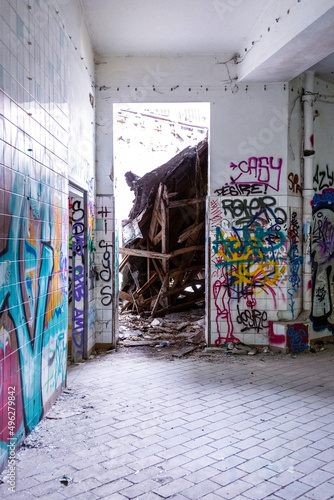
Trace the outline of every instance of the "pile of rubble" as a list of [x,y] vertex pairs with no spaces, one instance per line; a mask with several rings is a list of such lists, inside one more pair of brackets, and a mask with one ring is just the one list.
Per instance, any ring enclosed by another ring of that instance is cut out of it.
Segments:
[[202,310],[195,310],[187,313],[175,313],[167,315],[163,318],[145,319],[139,315],[128,313],[123,314],[120,318],[119,334],[118,341],[119,346],[130,347],[137,347],[142,346],[161,348],[168,347],[171,352],[174,356],[180,357],[197,349],[205,347],[205,321]]
[[207,191],[208,143],[206,139],[194,147],[188,147],[165,164],[140,178],[131,172],[126,173],[127,182],[136,196],[128,220],[124,221],[122,229],[123,247],[119,249],[119,253],[125,256],[120,264],[120,270],[123,274],[122,286],[119,295],[122,302],[121,312],[131,311],[144,316],[159,316],[175,311],[179,311],[203,304],[205,299],[205,199]]

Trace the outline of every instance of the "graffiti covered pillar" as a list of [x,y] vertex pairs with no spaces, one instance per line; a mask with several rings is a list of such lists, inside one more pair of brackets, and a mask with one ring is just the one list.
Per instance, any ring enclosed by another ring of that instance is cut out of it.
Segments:
[[96,273],[97,278],[95,291],[96,309],[96,319],[95,324],[96,340],[96,344],[104,349],[115,345],[115,340],[118,318],[118,309],[117,305],[118,297],[118,257],[116,248],[117,244],[117,234],[115,231],[114,208],[114,195],[97,195],[96,200]]

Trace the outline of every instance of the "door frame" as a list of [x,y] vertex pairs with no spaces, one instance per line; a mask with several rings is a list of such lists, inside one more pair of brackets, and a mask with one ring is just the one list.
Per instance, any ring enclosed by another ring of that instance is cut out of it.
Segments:
[[[83,223],[84,227],[83,238],[84,243],[83,246],[83,266],[84,282],[83,305],[83,338],[82,353],[77,352],[75,348],[75,344],[73,341],[73,329],[72,327],[71,357],[72,361],[77,361],[88,358],[88,272],[89,268],[88,241],[88,233],[87,228],[88,218],[87,214],[88,208],[88,195],[87,191],[72,181],[69,181],[69,198],[74,197],[83,198]],[[71,307],[68,305],[73,324],[75,301],[74,294]],[[75,260],[73,260],[73,253],[72,254],[72,288],[74,292],[73,264]],[[73,252],[73,246],[71,251]]]

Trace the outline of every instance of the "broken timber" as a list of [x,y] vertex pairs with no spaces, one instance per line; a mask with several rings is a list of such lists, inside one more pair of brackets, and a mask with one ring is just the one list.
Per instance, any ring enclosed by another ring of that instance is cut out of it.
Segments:
[[123,302],[121,310],[129,309],[140,314],[158,315],[173,310],[181,310],[190,306],[203,304],[205,293],[204,273],[205,269],[205,200],[207,189],[208,145],[205,139],[195,147],[188,147],[165,164],[140,178],[129,171],[126,175],[128,182],[135,194],[134,204],[127,221],[123,221],[123,247],[118,250],[124,257],[120,265],[123,275],[122,289],[119,296]]

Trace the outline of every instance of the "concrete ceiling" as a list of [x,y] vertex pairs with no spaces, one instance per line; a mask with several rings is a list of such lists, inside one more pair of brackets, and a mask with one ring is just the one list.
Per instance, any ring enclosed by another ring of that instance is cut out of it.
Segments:
[[[267,26],[269,19],[273,20],[277,35],[277,26],[275,22],[275,11],[280,21],[282,39],[291,29],[287,24],[287,19],[293,26],[295,22],[294,17],[285,15],[296,10],[303,4],[285,0],[196,0],[79,0],[83,10],[96,58],[107,56],[126,56],[157,55],[161,56],[178,55],[201,56],[208,55],[228,58],[238,54],[245,54],[245,49],[252,39],[255,28]],[[314,23],[281,48],[275,39],[275,51],[264,35],[261,45],[255,47],[254,55],[255,67],[251,67],[252,56],[245,63],[246,69],[240,67],[240,78],[251,81],[287,81],[312,66],[321,78],[334,83],[334,55],[329,56],[334,43],[334,15],[333,0],[319,0],[323,7],[322,20]],[[293,4],[293,8],[286,9],[287,4]],[[255,54],[263,52],[262,59]],[[304,13],[308,10],[305,4]],[[264,33],[270,30],[265,28]]]
[[261,15],[268,4],[268,0],[126,0],[81,0],[95,52],[99,55],[210,55],[235,54],[243,40],[246,39],[249,29]]

